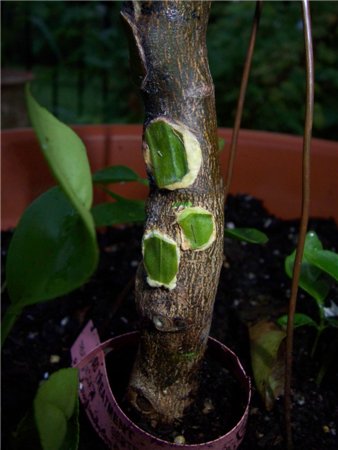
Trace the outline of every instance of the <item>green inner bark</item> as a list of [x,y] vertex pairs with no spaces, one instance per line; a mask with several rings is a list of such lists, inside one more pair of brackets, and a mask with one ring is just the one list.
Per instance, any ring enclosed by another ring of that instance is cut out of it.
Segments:
[[158,187],[163,188],[174,183],[181,181],[184,176],[188,173],[188,165],[185,148],[183,143],[183,139],[179,132],[175,130],[168,124],[163,121],[156,121],[148,126],[145,132],[145,139],[149,149],[153,174]]

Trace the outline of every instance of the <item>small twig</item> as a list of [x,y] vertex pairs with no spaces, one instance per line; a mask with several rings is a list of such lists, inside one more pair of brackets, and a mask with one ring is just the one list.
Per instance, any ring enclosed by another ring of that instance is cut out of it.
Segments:
[[259,25],[260,18],[263,5],[263,0],[257,0],[256,6],[249,44],[244,65],[240,89],[236,111],[234,124],[230,147],[230,151],[227,170],[225,186],[225,202],[229,192],[232,179],[233,169],[236,153],[238,137],[241,124],[244,103],[251,66],[257,32]]
[[306,59],[306,108],[304,132],[303,147],[302,172],[302,198],[301,217],[299,235],[294,266],[289,308],[286,345],[285,389],[285,418],[286,428],[287,450],[293,449],[291,418],[291,388],[292,366],[293,338],[293,326],[296,307],[298,287],[305,241],[309,212],[310,190],[310,151],[313,116],[314,86],[314,68],[312,42],[311,21],[308,0],[302,0],[302,6],[304,29],[304,35]]

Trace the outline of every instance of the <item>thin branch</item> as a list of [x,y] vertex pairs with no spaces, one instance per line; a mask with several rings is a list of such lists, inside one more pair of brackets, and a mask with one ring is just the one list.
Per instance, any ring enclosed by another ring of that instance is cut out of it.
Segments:
[[229,158],[228,163],[225,187],[225,202],[229,192],[232,179],[233,169],[236,153],[238,137],[241,124],[244,103],[251,66],[257,33],[263,5],[263,0],[257,0],[256,6],[249,44],[247,51],[242,77],[239,96],[236,110],[235,119],[231,141]]
[[290,300],[289,307],[286,346],[285,390],[285,415],[287,446],[288,450],[293,449],[291,418],[291,389],[292,367],[293,337],[293,326],[296,307],[298,287],[302,260],[307,228],[309,213],[310,191],[310,151],[312,130],[313,114],[314,92],[314,68],[312,43],[311,20],[308,0],[302,0],[302,8],[304,28],[304,35],[306,59],[306,108],[304,132],[303,147],[302,170],[302,198],[301,217],[298,241],[294,266]]

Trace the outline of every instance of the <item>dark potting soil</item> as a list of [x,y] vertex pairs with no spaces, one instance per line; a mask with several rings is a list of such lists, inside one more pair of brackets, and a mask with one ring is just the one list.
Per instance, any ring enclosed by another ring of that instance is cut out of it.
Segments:
[[[2,449],[11,449],[10,438],[20,420],[31,405],[39,383],[59,368],[70,366],[69,349],[87,321],[92,318],[102,340],[139,328],[133,300],[133,282],[137,266],[141,258],[140,247],[142,227],[116,227],[98,235],[101,253],[98,271],[87,284],[73,293],[58,299],[27,308],[14,327],[4,346],[2,354]],[[248,196],[237,196],[228,198],[226,213],[226,226],[254,227],[266,232],[270,241],[263,246],[243,243],[226,238],[225,243],[225,259],[216,299],[211,334],[237,353],[247,373],[252,376],[248,331],[248,325],[262,319],[275,319],[286,312],[291,282],[284,273],[284,258],[295,248],[298,226],[297,221],[280,221],[266,212],[259,201]],[[294,448],[298,450],[331,450],[338,448],[338,366],[337,361],[338,329],[328,329],[324,331],[314,358],[310,356],[315,331],[309,327],[295,329],[294,367],[292,384],[293,390],[293,410],[292,415]],[[219,431],[224,432],[225,415],[230,409],[227,403],[235,392],[220,368],[213,367],[203,377],[197,403],[177,430],[156,430],[164,438],[172,439],[175,434],[184,435],[187,441],[195,439],[206,441],[214,438]],[[254,385],[247,430],[241,449],[285,449],[283,399],[278,399],[271,412],[266,410]],[[316,231],[326,249],[338,251],[338,229],[333,220],[310,220],[309,229]],[[93,430],[82,408],[80,412],[80,450],[102,450],[107,448]],[[313,300],[306,294],[299,291],[297,310],[317,319],[317,311]],[[2,236],[2,267],[3,271],[11,232],[4,232]],[[338,305],[338,289],[336,285],[331,288],[327,301],[327,307],[332,300]],[[314,381],[325,360],[327,370],[320,386]],[[6,290],[2,296],[3,312],[8,303]],[[326,360],[326,355],[334,355],[330,362]]]

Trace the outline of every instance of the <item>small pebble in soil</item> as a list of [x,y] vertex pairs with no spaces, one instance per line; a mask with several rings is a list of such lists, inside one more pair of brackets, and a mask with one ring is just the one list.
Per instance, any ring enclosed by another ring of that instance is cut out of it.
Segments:
[[184,445],[186,441],[183,435],[179,435],[175,437],[174,442],[176,444],[180,445]]
[[242,302],[242,300],[240,299],[234,299],[233,303],[233,307],[235,308],[239,306]]
[[214,408],[213,404],[211,399],[207,398],[204,402],[204,406],[202,412],[205,414],[207,414],[211,412]]
[[298,405],[303,406],[305,403],[305,399],[301,394],[299,397],[298,395],[297,401],[296,399]]
[[109,246],[104,247],[104,249],[103,250],[107,253],[112,253],[117,251],[118,247],[117,245],[113,245]]
[[58,355],[52,354],[50,357],[50,363],[52,364],[56,364],[60,362],[61,357]]
[[270,218],[269,218],[265,220],[263,226],[264,228],[268,228],[272,223],[272,219]]
[[33,340],[38,336],[38,332],[29,332],[27,336],[27,337],[29,340]]
[[62,327],[64,327],[68,324],[69,320],[69,316],[68,318],[67,316],[63,318],[60,323]]

